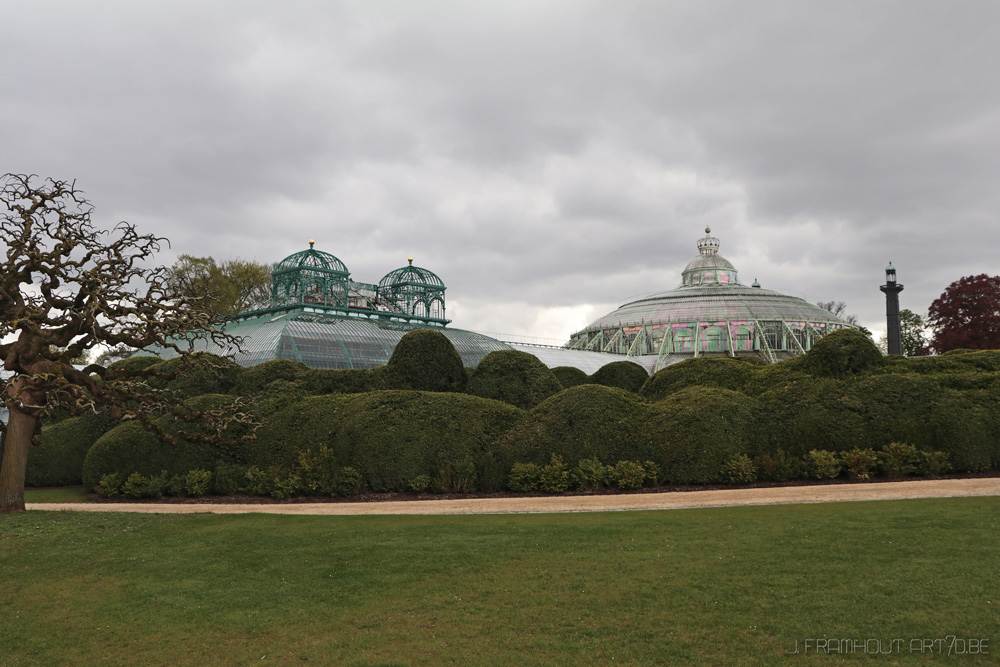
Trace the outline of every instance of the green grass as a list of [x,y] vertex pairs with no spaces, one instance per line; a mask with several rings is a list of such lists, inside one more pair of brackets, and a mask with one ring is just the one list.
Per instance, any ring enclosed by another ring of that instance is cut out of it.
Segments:
[[[1000,497],[643,512],[443,517],[320,517],[257,515],[160,515],[39,512],[0,517],[0,664],[172,664],[502,665],[527,664],[827,665],[841,662],[837,655],[784,655],[798,643],[814,638],[905,639],[904,650],[891,656],[848,656],[849,661],[877,660],[879,664],[986,664],[1000,653],[1000,559]],[[990,638],[992,655],[969,658],[907,654],[910,638]]]
[[86,493],[83,486],[70,486],[66,487],[40,488],[29,488],[25,490],[25,503],[66,503],[91,502]]

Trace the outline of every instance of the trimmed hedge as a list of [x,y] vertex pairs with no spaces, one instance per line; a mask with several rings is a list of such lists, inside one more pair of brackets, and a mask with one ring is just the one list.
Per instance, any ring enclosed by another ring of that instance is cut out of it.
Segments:
[[385,366],[378,369],[308,369],[299,379],[299,383],[308,393],[316,395],[339,393],[362,393],[376,390],[380,388],[379,371],[385,371]]
[[638,393],[649,378],[649,373],[643,366],[631,361],[617,361],[605,365],[589,377],[589,383],[618,388],[634,393]]
[[693,386],[707,386],[747,393],[760,370],[759,366],[742,358],[722,357],[697,357],[667,366],[648,378],[640,391],[641,396],[649,400],[658,401],[682,389]]
[[589,376],[583,371],[575,367],[567,366],[561,366],[550,369],[560,383],[563,389],[567,389],[574,386],[590,383]]
[[71,418],[43,427],[38,446],[33,446],[29,450],[25,482],[28,487],[82,485],[82,472],[84,461],[90,448],[101,436],[112,428],[117,423],[107,411],[99,413],[89,412],[79,417]]
[[236,387],[239,394],[245,396],[249,396],[259,393],[276,380],[295,381],[303,377],[310,369],[304,363],[282,359],[273,359],[260,364],[242,369],[239,375]]
[[[274,466],[289,469],[298,462],[300,453],[317,451],[324,446],[332,448],[336,446],[336,436],[344,420],[346,408],[356,396],[336,394],[307,397],[303,395],[296,397],[275,382],[275,393],[270,399],[276,403],[284,399],[275,409],[262,408],[261,413],[267,411],[256,439],[247,443],[247,464],[264,469]],[[341,465],[345,465],[342,460],[337,462]]]
[[669,396],[653,406],[649,424],[650,434],[658,448],[657,456],[651,459],[660,466],[663,479],[673,484],[699,484],[723,481],[721,477],[723,466],[737,455],[748,453],[750,444],[755,434],[760,407],[755,399],[734,391],[712,387],[688,387]]
[[504,403],[461,394],[411,391],[378,391],[354,396],[333,395],[307,398],[290,409],[274,415],[259,432],[257,441],[250,446],[250,464],[263,468],[274,466],[291,470],[303,451],[315,452],[328,447],[337,466],[349,466],[357,470],[368,487],[376,491],[407,491],[418,477],[427,476],[429,484],[443,491],[462,469],[471,469],[478,485],[499,489],[503,477],[488,455],[496,442],[522,419],[523,412]]
[[803,371],[825,377],[842,378],[869,372],[885,364],[884,356],[867,334],[855,329],[842,329],[828,334],[819,339],[804,356],[794,361]]
[[402,337],[396,346],[387,365],[379,369],[379,380],[383,389],[418,390],[444,392],[459,392],[464,391],[467,381],[464,365],[459,354],[448,338],[439,332],[428,329],[422,329],[409,332]]
[[335,443],[336,460],[356,468],[373,491],[400,491],[408,489],[412,480],[421,475],[430,475],[433,487],[440,491],[456,490],[457,476],[475,474],[474,487],[486,490],[499,490],[503,477],[490,454],[496,442],[523,418],[523,411],[500,402],[467,395],[404,391],[386,391],[367,394],[354,398],[347,407]]
[[107,367],[107,371],[137,372],[144,370],[162,361],[159,357],[153,356],[133,356],[128,358],[116,361]]
[[644,460],[653,456],[655,451],[647,429],[650,410],[637,396],[624,390],[592,384],[574,386],[548,398],[528,413],[522,422],[509,433],[499,449],[499,458],[508,470],[514,463],[548,464],[553,455],[560,456],[572,469],[583,459],[595,459],[604,465],[614,464],[621,460]]
[[230,359],[206,353],[196,353],[188,357],[188,368],[183,368],[186,364],[184,358],[178,357],[161,361],[148,367],[148,371],[160,373],[171,373],[181,368],[177,376],[169,380],[151,378],[149,382],[151,386],[176,391],[181,397],[188,398],[209,394],[231,394],[238,391],[237,384],[245,370]]
[[562,390],[562,386],[552,371],[533,355],[524,352],[512,350],[493,351],[482,360],[469,380],[468,393],[477,396],[502,401],[523,409],[529,409]]
[[[100,437],[90,449],[84,461],[82,480],[87,489],[94,490],[103,476],[116,473],[125,478],[136,472],[151,478],[166,470],[169,478],[175,475],[185,475],[193,469],[212,470],[219,463],[243,463],[246,457],[245,447],[233,447],[203,443],[192,443],[182,440],[175,445],[161,442],[138,423],[131,420],[114,428]],[[233,396],[210,394],[191,399],[188,404],[195,410],[212,410],[231,404]],[[201,429],[200,425],[180,422],[169,415],[163,415],[155,419],[169,434],[178,430]],[[243,425],[236,425],[224,433],[224,437],[235,438],[245,433]]]

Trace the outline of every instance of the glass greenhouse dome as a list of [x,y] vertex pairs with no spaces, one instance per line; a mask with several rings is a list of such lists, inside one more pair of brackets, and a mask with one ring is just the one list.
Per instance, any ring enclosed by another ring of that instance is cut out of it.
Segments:
[[749,287],[740,283],[736,268],[718,253],[720,243],[706,227],[706,236],[698,241],[699,256],[692,260],[683,271],[681,283],[676,289],[646,295],[627,302],[573,335],[565,348],[625,355],[654,372],[667,365],[689,358],[706,355],[756,356],[770,363],[807,352],[816,340],[834,330],[856,326],[805,300],[762,288],[756,281]]

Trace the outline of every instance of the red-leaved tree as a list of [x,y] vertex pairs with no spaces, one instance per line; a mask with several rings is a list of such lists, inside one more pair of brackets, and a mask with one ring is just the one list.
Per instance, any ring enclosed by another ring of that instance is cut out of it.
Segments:
[[929,308],[927,324],[934,331],[930,347],[936,352],[941,353],[956,349],[1000,349],[1000,276],[979,275],[966,276],[948,286],[939,298],[934,301]]

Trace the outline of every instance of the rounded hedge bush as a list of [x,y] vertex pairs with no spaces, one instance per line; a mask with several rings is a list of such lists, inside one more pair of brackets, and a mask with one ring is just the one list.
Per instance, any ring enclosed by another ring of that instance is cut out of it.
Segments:
[[82,485],[82,473],[84,461],[91,446],[117,423],[106,410],[99,413],[89,412],[79,417],[74,417],[43,427],[38,446],[30,447],[25,481],[26,487]]
[[883,355],[868,335],[857,329],[842,329],[830,333],[817,340],[809,351],[800,359],[796,360],[803,371],[825,377],[841,378],[868,372],[881,366],[885,363]]
[[378,370],[384,371],[386,367],[380,369],[309,369],[300,377],[299,382],[308,393],[316,395],[338,393],[362,393],[379,389]]
[[164,360],[148,367],[149,371],[159,373],[170,373],[177,372],[176,376],[168,380],[152,377],[149,382],[151,386],[177,392],[181,397],[188,398],[209,394],[230,394],[237,391],[237,383],[244,370],[232,360],[207,353],[197,353],[189,356],[187,361],[180,357]]
[[682,389],[693,386],[704,386],[746,392],[761,369],[758,365],[740,358],[724,357],[698,357],[672,364],[662,369],[646,380],[639,393],[645,398],[654,401],[660,400]]
[[107,367],[107,371],[134,372],[142,371],[162,361],[159,357],[153,356],[134,356],[128,358],[119,360],[114,362]]
[[335,437],[343,422],[346,408],[356,396],[337,394],[314,396],[295,395],[291,389],[274,382],[274,394],[261,399],[263,417],[262,424],[255,439],[247,443],[247,464],[264,469],[275,465],[289,470],[298,462],[300,453],[317,451],[324,446],[332,448],[336,445]]
[[547,465],[553,455],[560,456],[571,469],[584,459],[596,459],[604,465],[612,465],[621,460],[643,461],[655,454],[647,430],[649,409],[637,396],[624,390],[592,384],[572,387],[550,397],[531,410],[504,440],[498,453],[500,460],[508,470],[515,463]]
[[721,481],[722,467],[735,456],[748,453],[750,443],[754,436],[760,408],[757,400],[735,391],[711,387],[687,387],[652,405],[649,423],[650,434],[657,449],[657,455],[650,459],[660,466],[663,479],[675,484],[701,484]]
[[414,479],[422,475],[430,477],[434,486],[446,491],[455,481],[448,479],[465,469],[477,477],[476,486],[498,489],[501,481],[492,452],[501,438],[523,418],[523,411],[500,402],[462,394],[407,391],[383,391],[354,396],[345,407],[342,420],[335,435],[333,447],[338,464],[355,467],[373,491],[406,491]]
[[295,381],[299,379],[310,370],[304,363],[282,359],[275,359],[242,369],[239,373],[236,388],[240,395],[247,396],[256,394],[276,380]]
[[589,376],[583,371],[575,367],[567,366],[561,366],[550,369],[560,383],[563,389],[567,389],[574,386],[590,383]]
[[448,338],[439,332],[428,329],[421,329],[406,333],[396,346],[388,363],[379,374],[382,387],[386,389],[415,390],[445,392],[464,392],[467,380],[462,359]]
[[631,361],[617,361],[605,365],[589,377],[589,383],[618,388],[635,393],[639,392],[650,376],[648,372],[643,366]]
[[[169,476],[184,475],[193,469],[212,470],[219,463],[243,463],[246,457],[245,447],[191,442],[181,440],[175,445],[161,442],[152,434],[144,430],[139,422],[129,421],[106,432],[91,447],[84,461],[82,480],[87,489],[93,490],[104,475],[115,473],[122,475],[123,479],[136,472],[148,477],[158,475],[165,470]],[[187,403],[195,410],[214,410],[230,404],[234,397],[227,395],[209,394],[192,399]],[[158,424],[170,434],[180,430],[203,430],[201,425],[181,422],[170,415],[163,415],[155,418]],[[235,425],[222,434],[229,439],[238,438],[246,432],[244,425]]]
[[533,355],[524,352],[512,350],[493,351],[482,360],[469,380],[468,393],[481,397],[502,401],[523,409],[530,409],[552,395],[562,390],[562,386],[552,371]]

